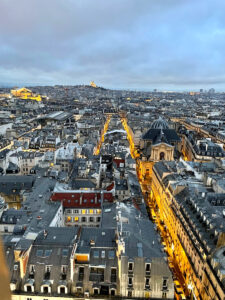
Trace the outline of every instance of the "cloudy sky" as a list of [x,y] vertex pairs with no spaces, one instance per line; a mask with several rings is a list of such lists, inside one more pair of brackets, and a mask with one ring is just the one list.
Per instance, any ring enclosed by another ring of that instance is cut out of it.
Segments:
[[213,87],[218,90],[225,90],[225,1],[221,0],[0,0],[0,84],[13,84],[17,85],[30,84],[87,84],[93,79],[97,85],[119,89],[124,88],[150,90],[154,88],[176,90],[194,90]]

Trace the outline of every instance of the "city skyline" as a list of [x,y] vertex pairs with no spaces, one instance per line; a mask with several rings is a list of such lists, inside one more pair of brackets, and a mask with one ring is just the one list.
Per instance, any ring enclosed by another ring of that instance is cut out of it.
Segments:
[[184,3],[177,1],[147,1],[106,1],[69,1],[65,2],[59,1],[33,1],[32,4],[24,0],[19,2],[13,1],[1,1],[0,8],[2,13],[0,35],[1,44],[0,49],[0,85],[46,85],[63,84],[68,85],[87,84],[93,79],[97,85],[112,89],[144,90],[149,91],[153,89],[183,91],[215,88],[218,91],[225,91],[225,81],[223,49],[223,39],[225,32],[223,13],[225,6],[221,1],[191,1]]

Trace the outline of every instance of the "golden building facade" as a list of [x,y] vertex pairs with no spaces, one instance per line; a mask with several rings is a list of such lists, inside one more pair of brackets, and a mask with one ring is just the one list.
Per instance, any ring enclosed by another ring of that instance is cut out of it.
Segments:
[[187,188],[188,182],[181,182],[181,178],[175,183],[176,180],[171,169],[172,165],[159,163],[154,166],[152,176],[152,192],[149,201],[154,204],[158,219],[166,226],[167,234],[167,245],[169,253],[173,260],[175,265],[177,265],[181,272],[186,285],[189,289],[188,293],[195,299],[216,299],[221,300],[225,297],[223,281],[222,282],[223,275],[219,276],[218,272],[213,269],[211,262],[213,250],[225,245],[224,237],[224,233],[219,233],[213,227],[212,223],[205,218],[204,213],[204,208],[200,211],[193,201],[186,196],[187,189],[192,190],[199,183],[192,178],[194,182]]

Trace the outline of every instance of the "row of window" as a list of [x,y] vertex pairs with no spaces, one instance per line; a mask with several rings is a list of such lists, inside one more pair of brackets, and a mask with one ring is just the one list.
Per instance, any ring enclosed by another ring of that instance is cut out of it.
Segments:
[[[45,250],[41,249],[37,249],[36,254],[36,256],[41,257],[49,257],[52,253],[52,249],[47,249]],[[58,248],[57,255],[68,256],[68,251],[70,250],[66,249],[62,249],[62,252],[60,248],[59,250]]]
[[[163,289],[167,288],[168,284],[168,279],[163,278],[162,287]],[[150,288],[150,278],[145,278],[145,286],[146,288]],[[133,277],[128,277],[128,287],[131,287],[133,284]]]
[[[94,250],[93,252],[93,256],[94,258],[98,258],[102,257],[100,258],[105,258],[106,256],[106,252],[105,250],[99,251],[101,250]],[[108,258],[110,259],[114,259],[115,257],[115,251],[113,250],[109,250],[108,253]]]
[[101,217],[80,217],[76,216],[76,217],[67,216],[66,218],[66,222],[71,223],[76,222],[74,223],[83,222],[81,223],[92,222],[90,223],[95,222],[99,222],[101,221]]
[[[129,271],[133,271],[134,269],[134,263],[133,262],[129,262],[128,265],[128,269]],[[145,266],[145,270],[146,272],[150,272],[151,270],[151,264],[150,263],[146,263]]]
[[[61,273],[65,274],[67,271],[67,265],[62,265],[61,268]],[[29,269],[30,271],[30,273],[34,273],[35,271],[35,265],[30,265]],[[45,272],[49,272],[50,273],[51,271],[51,267],[53,266],[49,265],[46,265],[45,268]],[[15,264],[14,268],[16,266]],[[63,249],[66,250],[68,249]]]
[[[133,296],[133,295],[132,291],[128,291],[128,295],[127,293],[128,298],[132,298]],[[150,298],[150,292],[146,292],[145,294],[145,298],[147,299]],[[162,292],[162,298],[167,298],[167,293],[166,292]]]
[[[101,199],[97,199],[96,202],[95,201],[94,199],[88,200],[90,199],[86,200],[88,199],[82,199],[82,202],[80,203],[87,203],[88,202],[93,203],[101,203]],[[71,202],[70,198],[69,200],[65,199],[63,199],[64,203],[66,200],[68,203],[72,203]],[[77,199],[74,200],[75,203],[79,203],[81,201]],[[72,198],[74,198],[74,195],[72,195]]]
[[67,214],[72,214],[70,213],[75,214],[101,214],[101,209],[66,209],[65,212]]
[[129,192],[127,190],[125,191],[116,190],[116,194],[121,195],[125,195]]

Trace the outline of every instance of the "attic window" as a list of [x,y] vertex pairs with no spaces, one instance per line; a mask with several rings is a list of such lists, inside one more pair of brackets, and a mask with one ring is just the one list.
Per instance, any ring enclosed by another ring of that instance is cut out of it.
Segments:
[[68,249],[63,249],[62,251],[62,255],[65,256],[69,255],[68,254]]
[[38,249],[36,252],[36,256],[40,256],[39,257],[43,256],[43,250],[42,249]]
[[94,250],[93,256],[95,257],[93,258],[99,258],[99,251],[98,250]]
[[110,259],[114,259],[115,257],[115,252],[112,250],[111,249],[108,253],[108,258]]
[[52,251],[53,250],[45,250],[45,254],[44,255],[45,257],[49,257],[51,255]]
[[101,253],[101,258],[105,258],[105,251],[104,249]]

